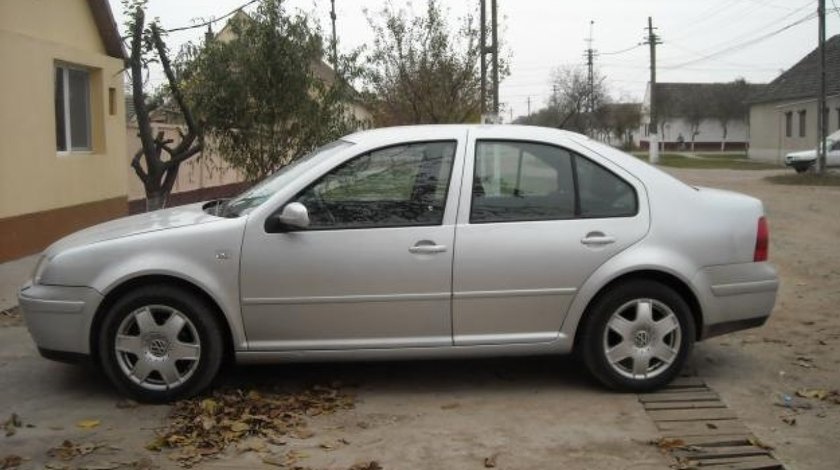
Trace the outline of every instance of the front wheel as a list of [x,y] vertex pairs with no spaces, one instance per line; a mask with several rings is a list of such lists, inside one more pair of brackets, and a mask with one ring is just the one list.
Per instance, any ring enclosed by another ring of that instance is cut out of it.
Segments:
[[666,385],[679,373],[693,346],[695,335],[695,329],[689,306],[679,294],[666,285],[651,280],[635,280],[620,284],[598,298],[588,310],[579,345],[584,361],[592,374],[601,382],[611,388],[624,391],[649,391]]
[[795,165],[794,168],[795,172],[799,174],[804,173],[808,171],[811,165]]
[[165,402],[194,395],[210,385],[222,363],[224,345],[222,331],[210,307],[202,299],[187,291],[164,285],[142,287],[130,292],[117,301],[107,313],[99,333],[99,357],[103,370],[120,391],[138,400],[146,402]]

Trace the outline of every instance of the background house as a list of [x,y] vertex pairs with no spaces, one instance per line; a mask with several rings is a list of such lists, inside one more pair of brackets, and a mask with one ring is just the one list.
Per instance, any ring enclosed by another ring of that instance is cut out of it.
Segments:
[[[814,149],[817,145],[817,137],[818,49],[810,53],[752,97],[750,110],[751,136],[749,158],[753,159],[780,162],[788,152],[799,150]],[[827,97],[825,110],[828,134],[840,128],[840,35],[836,35],[826,41],[826,85]]]
[[[748,111],[745,99],[764,85],[748,84],[742,81],[726,83],[656,83],[656,94],[660,148],[671,150],[679,149],[681,136],[685,150],[691,150],[692,139],[696,151],[743,150],[748,146],[749,136]],[[642,124],[636,134],[634,144],[645,149],[649,147],[650,99],[650,84],[648,84],[642,107]],[[720,115],[727,104],[739,105],[743,110],[731,109],[725,130]]]
[[126,213],[125,120],[123,97],[123,48],[107,0],[1,0],[0,5],[0,61],[3,65],[3,85],[0,89],[0,262],[40,251],[53,241],[73,231]]

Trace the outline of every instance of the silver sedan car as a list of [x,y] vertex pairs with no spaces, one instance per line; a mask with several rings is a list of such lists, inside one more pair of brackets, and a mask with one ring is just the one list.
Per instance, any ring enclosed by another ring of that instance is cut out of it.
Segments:
[[19,299],[30,333],[47,359],[92,359],[122,392],[144,401],[163,401],[193,395],[210,386],[227,357],[240,363],[429,358],[578,353],[595,378],[616,390],[644,391],[663,386],[679,373],[696,340],[764,324],[773,308],[778,287],[777,271],[768,261],[768,230],[761,201],[738,193],[689,186],[636,158],[578,134],[551,129],[520,126],[450,125],[378,129],[350,135],[302,157],[235,198],[162,210],[115,220],[70,235],[45,250],[30,281],[20,290]]

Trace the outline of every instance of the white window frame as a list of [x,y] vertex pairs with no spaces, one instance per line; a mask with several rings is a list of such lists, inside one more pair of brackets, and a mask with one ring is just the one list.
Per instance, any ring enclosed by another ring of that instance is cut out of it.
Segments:
[[[56,150],[58,155],[83,154],[89,154],[93,152],[91,111],[91,70],[85,67],[64,62],[56,61],[54,68],[57,71],[61,71],[63,80],[63,110],[64,118],[65,150]],[[86,130],[88,146],[85,148],[74,148],[72,144],[71,134],[70,101],[69,70],[74,70],[83,72],[87,74],[87,78],[86,97],[85,101],[87,105],[85,109],[87,126]]]

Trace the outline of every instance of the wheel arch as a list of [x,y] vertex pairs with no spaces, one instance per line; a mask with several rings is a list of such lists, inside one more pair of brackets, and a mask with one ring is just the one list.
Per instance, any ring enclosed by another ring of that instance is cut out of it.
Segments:
[[701,304],[696,294],[684,280],[673,274],[662,270],[648,268],[636,270],[624,273],[614,278],[600,288],[588,301],[575,329],[574,349],[578,349],[578,344],[582,335],[578,334],[589,316],[591,307],[608,291],[618,285],[625,282],[642,279],[655,281],[674,289],[686,302],[689,306],[695,328],[695,340],[700,341],[703,329],[703,313]]
[[223,328],[224,344],[224,361],[232,361],[235,353],[232,330],[227,318],[218,302],[206,290],[192,282],[176,276],[161,274],[148,274],[124,280],[112,287],[104,296],[97,309],[91,324],[89,338],[90,355],[97,364],[99,360],[97,334],[108,311],[118,299],[132,290],[149,285],[162,284],[173,286],[193,294],[205,301],[211,308],[211,313]]

